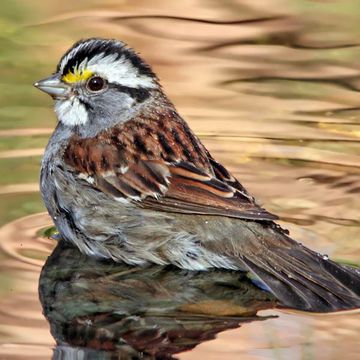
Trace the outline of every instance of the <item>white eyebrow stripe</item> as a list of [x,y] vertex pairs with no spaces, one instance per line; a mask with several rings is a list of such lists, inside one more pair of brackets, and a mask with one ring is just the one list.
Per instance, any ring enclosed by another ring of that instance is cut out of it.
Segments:
[[105,77],[110,83],[117,83],[121,85],[138,88],[138,87],[147,88],[156,88],[156,83],[152,77],[140,74],[138,69],[134,67],[130,60],[125,57],[124,55],[118,58],[118,54],[113,54],[105,56],[101,53],[87,61],[86,69],[92,71],[92,72]]
[[[105,78],[110,82],[116,83],[125,86],[136,88],[147,88],[149,89],[157,87],[156,79],[150,76],[141,74],[137,68],[124,55],[119,58],[117,53],[108,55],[100,53],[90,59],[86,58],[77,66],[77,69],[83,71],[86,69]],[[62,59],[60,66],[60,72],[63,72],[66,65],[71,58],[76,57],[77,53],[89,44],[89,42],[84,42],[73,49]]]

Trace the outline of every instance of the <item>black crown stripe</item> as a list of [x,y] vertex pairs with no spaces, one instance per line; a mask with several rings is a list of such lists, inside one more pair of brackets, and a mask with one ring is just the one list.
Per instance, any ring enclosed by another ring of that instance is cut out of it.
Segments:
[[139,74],[156,78],[156,76],[149,65],[142,60],[135,52],[124,43],[116,40],[112,40],[92,38],[92,39],[81,40],[74,44],[63,56],[57,66],[57,72],[60,72],[60,66],[62,62],[70,53],[74,49],[79,48],[70,59],[69,58],[62,71],[62,76],[66,75],[69,72],[74,70],[81,62],[87,58],[89,60],[100,53],[104,53],[105,56],[116,54],[118,59],[123,56],[130,61],[133,66],[139,70]]

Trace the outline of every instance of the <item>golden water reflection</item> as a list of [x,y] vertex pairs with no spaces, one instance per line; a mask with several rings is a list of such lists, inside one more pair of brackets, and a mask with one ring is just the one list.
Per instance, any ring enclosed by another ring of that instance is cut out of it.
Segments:
[[[322,253],[327,253],[336,259],[360,264],[360,201],[360,155],[359,146],[360,128],[359,93],[360,83],[359,8],[356,0],[345,1],[271,0],[266,1],[232,0],[221,1],[203,0],[186,0],[181,2],[93,0],[71,2],[54,0],[46,1],[4,0],[0,17],[0,94],[0,226],[1,269],[0,278],[0,358],[50,358],[54,341],[50,334],[37,297],[37,284],[41,266],[55,244],[36,235],[36,231],[50,224],[38,193],[39,162],[45,144],[55,122],[50,100],[31,87],[34,81],[51,73],[62,53],[79,37],[98,36],[120,38],[135,48],[153,65],[169,95],[179,110],[216,158],[227,166],[270,212],[277,213],[294,237]],[[279,319],[248,324],[239,329],[220,334],[216,340],[201,344],[192,351],[177,356],[181,358],[240,358],[248,359],[279,358],[336,359],[346,353],[348,359],[356,359],[360,349],[357,339],[359,320],[352,314],[323,317],[281,314]]]

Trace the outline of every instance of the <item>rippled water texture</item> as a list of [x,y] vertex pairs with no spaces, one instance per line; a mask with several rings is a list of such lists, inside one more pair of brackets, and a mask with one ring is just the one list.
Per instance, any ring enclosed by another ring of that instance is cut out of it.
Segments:
[[[92,36],[113,37],[126,41],[135,48],[152,64],[169,96],[215,157],[227,166],[270,212],[277,213],[295,238],[322,253],[327,253],[337,260],[360,265],[360,203],[359,199],[360,187],[360,96],[360,33],[358,1],[224,0],[148,1],[95,0],[81,1],[2,0],[0,19],[0,172],[0,359],[49,359],[55,344],[39,303],[37,289],[40,269],[56,244],[40,235],[40,230],[52,225],[40,200],[38,189],[39,162],[49,135],[55,124],[51,100],[30,86],[33,82],[51,73],[61,55],[76,39]],[[280,318],[252,322],[219,334],[216,340],[204,342],[191,351],[176,355],[181,359],[338,359],[346,355],[346,359],[359,359],[359,315],[341,314],[327,316],[305,315],[268,310],[258,313],[262,316],[277,314]]]

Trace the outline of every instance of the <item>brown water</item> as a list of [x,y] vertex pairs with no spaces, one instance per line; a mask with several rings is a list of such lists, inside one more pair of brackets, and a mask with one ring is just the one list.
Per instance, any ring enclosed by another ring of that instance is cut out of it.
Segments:
[[[0,359],[49,359],[55,343],[41,309],[37,291],[40,269],[56,243],[40,236],[37,231],[51,225],[38,194],[39,160],[55,122],[50,100],[30,85],[35,81],[51,73],[63,52],[77,39],[91,36],[114,37],[126,41],[145,57],[159,75],[165,89],[179,110],[216,158],[227,166],[270,212],[277,213],[295,238],[307,245],[340,261],[360,265],[360,145],[360,65],[359,26],[360,7],[358,1],[225,0],[145,1],[96,0],[80,1],[3,0],[1,4],[0,25],[0,166],[1,170],[0,185]],[[260,312],[261,316],[277,314],[279,318],[251,322],[239,328],[220,333],[215,340],[204,342],[191,351],[176,355],[181,359],[340,359],[356,359],[360,357],[359,316],[353,313],[320,316],[267,310]]]

